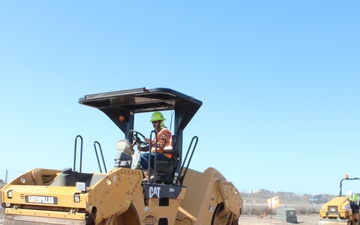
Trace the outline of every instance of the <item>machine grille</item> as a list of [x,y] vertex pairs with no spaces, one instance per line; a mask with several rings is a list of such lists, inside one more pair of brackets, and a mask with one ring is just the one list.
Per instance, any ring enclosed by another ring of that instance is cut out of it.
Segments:
[[338,211],[338,206],[328,206],[328,212],[331,213],[337,213]]

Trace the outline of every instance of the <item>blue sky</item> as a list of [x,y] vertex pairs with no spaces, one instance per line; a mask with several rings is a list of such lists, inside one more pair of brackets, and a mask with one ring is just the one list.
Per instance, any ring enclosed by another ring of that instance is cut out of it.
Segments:
[[[179,91],[203,101],[203,105],[185,131],[184,145],[187,146],[192,136],[199,136],[199,143],[190,167],[203,172],[207,167],[215,167],[240,190],[263,189],[301,193],[322,193],[337,194],[340,180],[348,173],[350,177],[360,177],[357,158],[360,147],[360,109],[359,105],[360,63],[360,3],[356,1],[279,1],[78,1],[0,1],[0,72],[1,84],[0,139],[1,143],[0,178],[5,180],[5,171],[9,170],[9,180],[34,167],[61,169],[73,166],[74,139],[79,133],[84,139],[84,151],[83,172],[98,172],[93,145],[94,140],[101,142],[108,168],[112,167],[116,153],[115,142],[124,136],[110,120],[98,110],[80,105],[77,99],[89,94],[143,87],[166,87]],[[148,135],[152,127],[147,118],[137,120],[136,129]],[[360,192],[359,183],[350,182],[343,187]]]

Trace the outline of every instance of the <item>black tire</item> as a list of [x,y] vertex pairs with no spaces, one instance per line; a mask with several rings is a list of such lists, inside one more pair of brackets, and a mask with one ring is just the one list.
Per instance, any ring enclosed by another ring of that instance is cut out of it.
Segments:
[[218,225],[214,223],[217,221],[216,220],[216,217],[220,211],[221,212],[224,208],[224,203],[223,202],[219,204],[218,204],[214,211],[211,223],[211,225]]

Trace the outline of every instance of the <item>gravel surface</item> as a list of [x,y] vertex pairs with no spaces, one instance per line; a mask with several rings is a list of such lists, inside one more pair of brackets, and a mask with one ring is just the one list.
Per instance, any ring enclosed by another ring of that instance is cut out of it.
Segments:
[[[239,222],[239,225],[254,225],[258,224],[265,225],[273,225],[275,224],[279,225],[284,224],[294,224],[292,223],[287,223],[276,219],[276,216],[269,216],[263,217],[252,215],[241,215]],[[318,214],[313,214],[309,215],[297,215],[297,218],[298,224],[305,225],[317,225],[320,218]],[[0,225],[3,225],[4,211],[2,207],[0,207]]]
[[[280,221],[278,220],[274,217],[269,217],[262,218],[255,216],[242,215],[239,221],[239,225],[258,225],[256,224],[263,225],[273,225],[290,224],[294,224]],[[319,216],[317,215],[298,215],[297,217],[298,223],[296,224],[307,225],[317,225],[319,220]],[[3,214],[1,214],[0,217],[0,225],[4,224],[3,223]]]
[[[258,224],[267,225],[279,224],[277,225],[284,224],[295,224],[281,221],[276,219],[276,216],[268,216],[261,218],[258,216],[241,215],[239,222],[239,225],[254,225]],[[317,214],[314,214],[310,215],[297,215],[297,224],[308,225],[317,225],[320,219],[319,215]]]
[[4,220],[4,210],[0,205],[0,225],[2,225]]

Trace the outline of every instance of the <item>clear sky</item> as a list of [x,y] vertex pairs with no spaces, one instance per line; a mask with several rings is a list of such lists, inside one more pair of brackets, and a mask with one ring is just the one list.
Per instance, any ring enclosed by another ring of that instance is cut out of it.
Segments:
[[[1,80],[0,143],[0,179],[5,180],[5,170],[9,172],[9,180],[34,167],[60,169],[73,166],[74,139],[79,133],[84,139],[84,151],[83,172],[99,172],[93,149],[93,141],[101,142],[108,169],[113,167],[113,160],[117,152],[115,142],[125,136],[101,111],[78,104],[78,99],[89,94],[143,87],[167,87],[197,98],[204,103],[185,131],[184,146],[187,146],[192,136],[199,136],[199,142],[190,167],[203,172],[208,166],[216,168],[241,191],[262,189],[300,193],[322,193],[337,194],[340,180],[348,173],[350,177],[360,177],[358,157],[360,148],[360,88],[360,2],[355,0],[335,1],[330,0],[274,1],[186,1],[32,1],[0,1],[0,76]],[[135,127],[144,134],[150,134],[151,126],[147,118]],[[360,182],[347,182],[343,188],[360,192]]]

